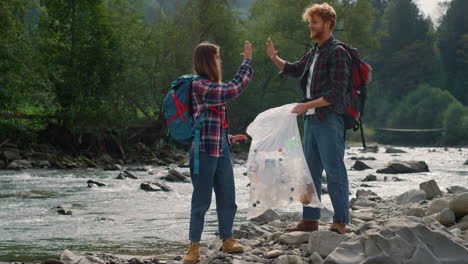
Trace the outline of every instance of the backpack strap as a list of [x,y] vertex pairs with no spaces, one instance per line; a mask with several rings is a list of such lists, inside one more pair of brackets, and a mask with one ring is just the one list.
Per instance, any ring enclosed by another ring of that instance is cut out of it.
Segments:
[[194,153],[193,151],[194,157],[194,174],[197,175],[199,174],[199,155],[200,149],[199,151],[200,139],[200,129],[201,123],[204,117],[205,113],[205,111],[203,111],[199,118],[195,120],[194,131]]

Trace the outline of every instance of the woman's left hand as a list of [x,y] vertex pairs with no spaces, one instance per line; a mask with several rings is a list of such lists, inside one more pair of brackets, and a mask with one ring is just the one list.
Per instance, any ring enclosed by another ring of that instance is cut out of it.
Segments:
[[244,135],[240,134],[238,135],[232,136],[231,141],[232,144],[239,144],[239,142],[237,141],[241,140],[245,140],[248,138]]
[[296,113],[294,114],[300,115],[307,111],[308,109],[306,103],[299,103],[292,109],[291,113]]

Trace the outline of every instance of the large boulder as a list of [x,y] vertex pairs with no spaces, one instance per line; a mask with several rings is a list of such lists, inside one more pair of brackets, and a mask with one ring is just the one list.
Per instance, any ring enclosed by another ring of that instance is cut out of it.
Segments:
[[418,218],[401,216],[381,221],[375,224],[373,228],[368,230],[356,237],[343,242],[325,259],[324,263],[331,264],[386,263],[392,264],[401,263],[465,263],[468,258],[468,250],[467,243],[462,240],[455,237],[449,232],[444,230],[435,224],[429,224]]
[[426,194],[426,199],[431,199],[437,196],[442,196],[442,193],[435,180],[431,180],[429,181],[423,182],[419,185],[421,190],[423,190]]
[[410,203],[417,203],[426,199],[426,193],[424,192],[425,191],[413,189],[403,193],[396,197],[396,203],[402,205]]
[[468,214],[468,192],[466,192],[464,193],[459,194],[451,199],[449,203],[449,207],[454,213],[458,220]]
[[447,199],[443,198],[438,198],[440,199],[436,199],[431,202],[427,210],[427,215],[430,215],[435,214],[440,212],[446,208],[449,208],[449,202]]
[[21,158],[20,151],[17,149],[8,149],[10,150],[5,150],[1,152],[3,158],[9,161],[16,160],[20,160]]
[[459,194],[461,193],[468,192],[468,189],[464,187],[460,186],[451,186],[447,188],[447,192],[453,194]]
[[396,161],[396,160],[389,163],[386,168],[381,169],[377,170],[377,173],[392,174],[408,173],[429,172],[429,169],[427,164],[423,161],[406,161],[408,162],[400,161]]
[[32,168],[32,163],[30,161],[26,160],[16,160],[7,165],[7,169],[17,170],[26,169]]

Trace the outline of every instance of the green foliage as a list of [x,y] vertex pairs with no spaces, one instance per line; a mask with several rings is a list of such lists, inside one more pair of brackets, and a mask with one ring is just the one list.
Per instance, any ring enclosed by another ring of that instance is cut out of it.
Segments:
[[444,143],[449,145],[464,146],[468,145],[468,107],[464,106],[458,102],[453,102],[455,103],[450,104],[444,115]]

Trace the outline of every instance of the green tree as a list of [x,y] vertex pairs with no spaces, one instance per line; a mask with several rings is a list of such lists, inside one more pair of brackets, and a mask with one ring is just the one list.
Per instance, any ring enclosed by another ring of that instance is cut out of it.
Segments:
[[466,37],[468,33],[468,16],[466,16],[466,10],[468,10],[468,2],[463,0],[453,0],[448,5],[447,13],[442,17],[439,29],[439,39],[440,51],[445,72],[445,87],[457,98],[464,104],[468,104],[468,77],[465,73],[468,72],[468,63],[467,59],[468,49],[468,38]]

